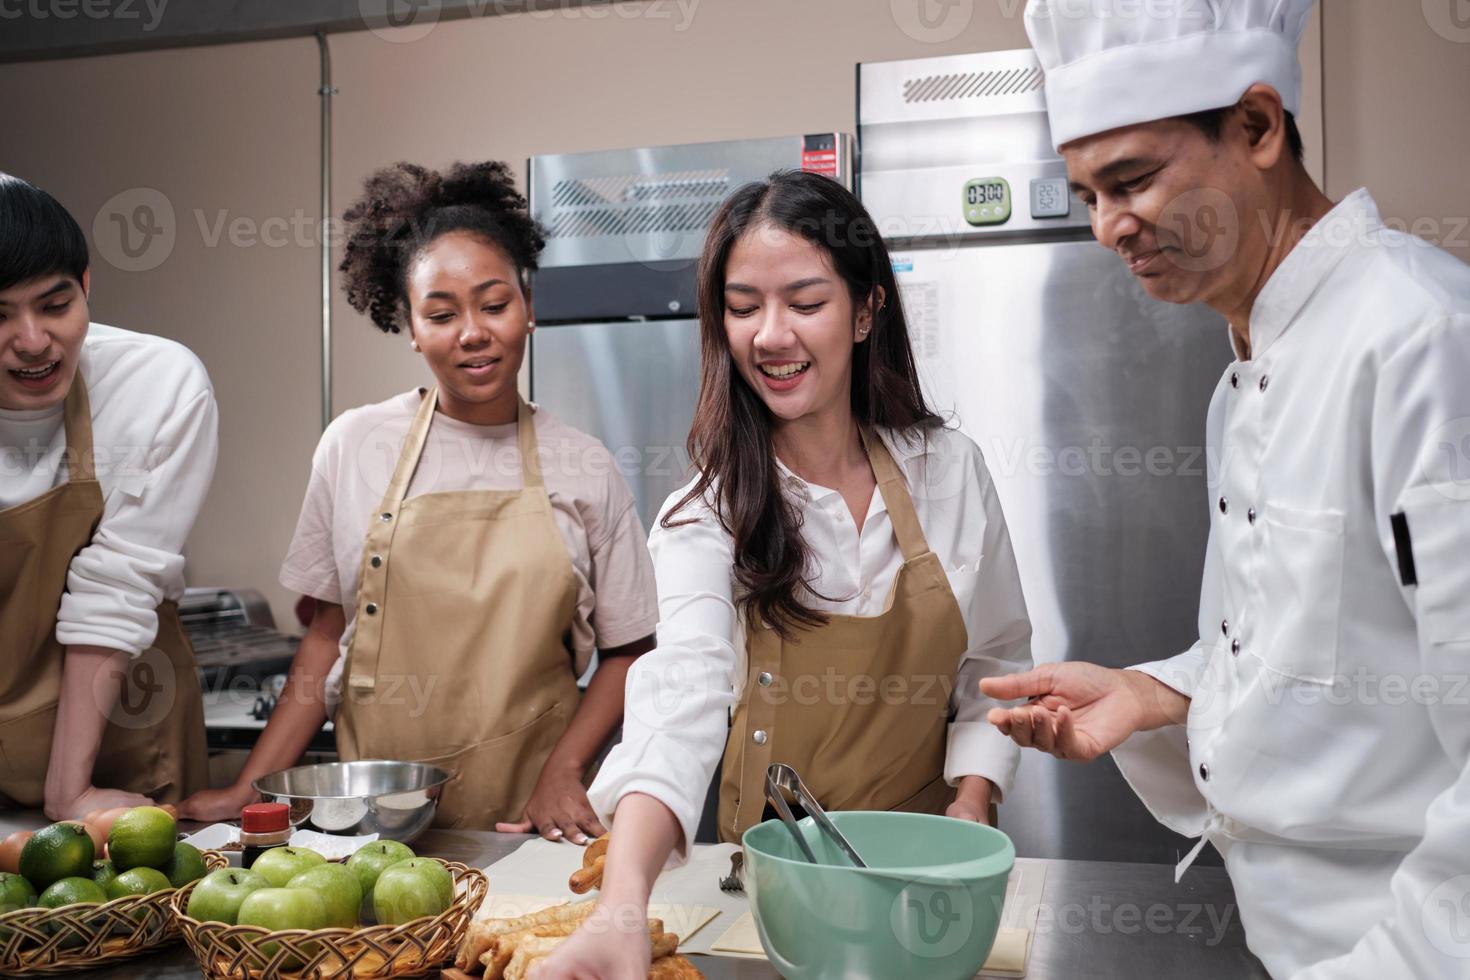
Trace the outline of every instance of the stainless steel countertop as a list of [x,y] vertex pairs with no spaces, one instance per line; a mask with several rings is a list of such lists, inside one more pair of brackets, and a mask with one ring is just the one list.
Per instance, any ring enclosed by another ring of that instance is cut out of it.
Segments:
[[[1063,978],[1189,978],[1193,980],[1269,980],[1268,974],[1246,947],[1232,888],[1223,869],[1195,867],[1175,886],[1172,866],[1105,862],[1049,861],[1040,915],[1027,976],[1028,980],[1059,980]],[[513,852],[529,836],[459,831],[430,831],[412,846],[419,853],[483,867]],[[158,980],[179,980],[201,976],[193,956],[182,943],[150,956],[125,962],[111,969],[86,971],[90,980],[132,980],[144,976]],[[778,976],[766,962],[699,956],[694,961],[710,980],[765,980]],[[0,838],[17,829],[35,829],[47,823],[39,814],[27,811],[0,811]]]

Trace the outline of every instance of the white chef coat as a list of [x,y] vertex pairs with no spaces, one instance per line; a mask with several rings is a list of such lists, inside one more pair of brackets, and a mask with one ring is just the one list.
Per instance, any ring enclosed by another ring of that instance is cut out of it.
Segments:
[[[662,528],[661,518],[689,490],[688,486],[669,497],[649,538],[659,591],[658,647],[633,664],[627,682],[623,738],[604,763],[588,795],[601,820],[608,824],[622,796],[637,791],[661,800],[679,818],[686,844],[694,839],[711,778],[725,748],[731,710],[739,698],[747,668],[744,637],[735,603],[732,539],[705,504],[692,505],[675,518],[696,518],[694,523]],[[1031,669],[1030,627],[1004,515],[980,449],[957,430],[945,429],[911,440],[885,429],[879,432],[906,480],[926,541],[943,564],[968,631],[968,645],[957,661],[944,777],[953,786],[966,774],[988,777],[1002,796],[1010,789],[1019,760],[1019,749],[984,720],[995,703],[979,694],[979,678]],[[840,615],[875,616],[883,612],[903,559],[881,493],[875,491],[860,533],[840,493],[803,480],[778,462],[784,491],[800,511],[803,536],[811,552],[813,590],[826,598],[811,598],[814,608]]]
[[[1232,878],[1249,944],[1274,976],[1301,980],[1470,977],[1470,582],[1470,267],[1421,241],[1383,227],[1372,197],[1360,190],[1343,201],[1300,242],[1266,283],[1251,314],[1251,356],[1228,367],[1209,409],[1211,533],[1201,596],[1200,641],[1178,658],[1138,667],[1192,698],[1186,726],[1135,735],[1113,752],[1121,771],[1158,819],[1182,834],[1207,837],[1220,849]],[[1406,515],[1418,585],[1403,584],[1391,518]]]
[[[217,458],[217,408],[206,369],[192,352],[172,340],[92,323],[82,346],[78,365],[87,387],[91,409],[96,473],[104,498],[104,514],[91,542],[72,559],[57,618],[56,637],[64,646],[91,645],[138,654],[152,646],[157,633],[157,606],[164,600],[180,600],[184,591],[184,544],[208,492]],[[0,507],[8,508],[32,500],[67,480],[63,403],[42,411],[0,410]]]

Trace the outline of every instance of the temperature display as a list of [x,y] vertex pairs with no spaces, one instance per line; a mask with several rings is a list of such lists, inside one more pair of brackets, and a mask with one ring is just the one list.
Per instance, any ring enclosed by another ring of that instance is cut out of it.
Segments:
[[1011,187],[1004,178],[993,177],[971,180],[964,185],[963,202],[965,217],[969,224],[979,226],[1002,224],[1009,220],[1012,210]]

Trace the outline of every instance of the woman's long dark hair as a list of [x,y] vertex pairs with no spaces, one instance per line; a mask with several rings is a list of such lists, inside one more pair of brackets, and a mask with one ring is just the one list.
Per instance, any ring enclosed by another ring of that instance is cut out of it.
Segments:
[[830,178],[803,172],[777,172],[766,181],[747,184],[726,201],[712,220],[699,263],[698,289],[701,330],[701,387],[687,448],[699,474],[694,486],[661,520],[666,529],[688,521],[675,518],[690,503],[704,498],[734,542],[734,571],[740,590],[738,605],[750,630],[764,622],[789,639],[797,629],[825,624],[826,616],[808,604],[810,551],[801,534],[800,512],[780,490],[772,436],[773,420],[765,404],[735,369],[725,327],[725,275],[731,249],[744,232],[766,224],[800,236],[828,252],[834,269],[848,287],[855,309],[871,302],[874,313],[871,334],[854,348],[850,406],[861,427],[885,426],[915,437],[943,422],[924,402],[889,254],[874,222],[854,195]]

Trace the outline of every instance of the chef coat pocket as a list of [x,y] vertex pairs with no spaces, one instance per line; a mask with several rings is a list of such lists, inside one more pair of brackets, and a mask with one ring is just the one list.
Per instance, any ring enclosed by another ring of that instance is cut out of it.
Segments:
[[1470,501],[1454,498],[1453,493],[1463,494],[1463,488],[1424,486],[1404,493],[1403,504],[1417,585],[1414,600],[1419,632],[1429,644],[1454,644],[1470,642],[1470,597],[1465,590],[1470,579],[1465,573],[1470,541]]
[[1326,510],[1308,511],[1267,503],[1263,513],[1265,538],[1260,556],[1260,588],[1254,636],[1246,635],[1245,646],[1269,669],[1295,680],[1331,685],[1335,673],[1339,642],[1338,632],[1344,564],[1345,524],[1343,513]]

